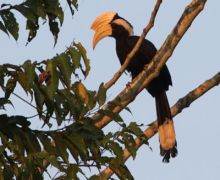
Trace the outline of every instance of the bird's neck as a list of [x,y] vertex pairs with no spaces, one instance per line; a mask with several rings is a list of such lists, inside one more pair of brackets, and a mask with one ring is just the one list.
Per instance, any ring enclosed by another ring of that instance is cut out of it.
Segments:
[[129,53],[129,49],[127,45],[129,36],[123,36],[115,38],[116,40],[116,49],[117,55],[120,61],[121,65],[123,64],[126,58],[128,53]]

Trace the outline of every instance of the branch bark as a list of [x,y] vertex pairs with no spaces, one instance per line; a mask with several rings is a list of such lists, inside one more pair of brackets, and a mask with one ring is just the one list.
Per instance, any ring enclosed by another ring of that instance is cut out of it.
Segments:
[[[167,38],[162,46],[158,51],[151,63],[149,63],[139,75],[134,80],[131,84],[131,88],[123,90],[115,99],[103,107],[104,110],[109,110],[114,113],[118,113],[124,109],[130,102],[132,102],[137,95],[139,93],[145,88],[147,88],[150,82],[156,77],[157,77],[161,69],[173,52],[178,43],[181,39],[192,23],[197,16],[203,9],[207,0],[193,0],[185,9],[182,15],[177,24]],[[95,124],[98,128],[102,128],[106,126],[112,120],[111,117],[102,114],[98,112],[93,117]],[[115,105],[120,104],[121,105]]]
[[112,79],[105,83],[104,87],[107,89],[108,89],[119,79],[122,74],[126,69],[131,60],[134,56],[140,47],[144,40],[146,36],[150,30],[154,25],[155,18],[159,9],[160,6],[162,2],[162,0],[157,0],[156,4],[153,11],[152,12],[150,20],[146,27],[144,29],[140,37],[135,46],[132,50],[127,56],[124,63],[120,68],[115,74]]
[[[193,102],[197,99],[203,95],[211,89],[216,86],[219,85],[220,81],[220,72],[217,73],[217,74],[208,80],[206,81],[190,92],[185,96],[181,98],[176,102],[174,106],[172,106],[171,111],[173,117],[182,112],[182,110],[190,106],[192,102]],[[157,132],[157,120],[156,120],[151,123],[151,124],[144,132],[144,133],[147,138],[148,139],[152,138]],[[106,179],[110,178],[113,174],[114,172],[108,167],[102,171],[99,175],[100,179]],[[124,163],[131,155],[131,153],[127,150],[129,149],[124,149],[123,153],[123,157]],[[142,141],[138,138],[135,139],[136,146],[135,146],[137,150],[143,145]]]

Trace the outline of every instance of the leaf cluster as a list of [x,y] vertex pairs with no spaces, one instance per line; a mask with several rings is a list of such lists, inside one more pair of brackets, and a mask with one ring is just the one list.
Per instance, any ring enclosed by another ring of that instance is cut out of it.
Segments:
[[[19,24],[16,19],[15,14],[17,12],[19,13],[25,18],[26,22],[26,29],[29,31],[28,36],[27,42],[29,42],[33,40],[36,36],[39,29],[40,24],[39,26],[40,21],[38,20],[42,19],[44,23],[48,23],[50,31],[54,37],[55,44],[56,44],[59,32],[64,20],[64,11],[60,4],[59,0],[25,0],[25,1],[19,4],[14,5],[2,3],[1,5],[0,12],[0,31],[2,31],[8,35],[10,35],[16,40],[18,40],[19,34]],[[78,5],[77,0],[66,0],[72,14],[74,14],[74,11],[78,9]]]
[[[97,91],[89,90],[83,82],[84,79],[88,77],[90,70],[90,61],[84,48],[81,43],[73,43],[62,53],[58,54],[52,58],[43,60],[39,62],[32,60],[26,60],[22,65],[4,64],[0,65],[0,89],[2,93],[0,96],[0,109],[6,110],[8,105],[13,105],[12,98],[13,95],[20,96],[16,94],[17,87],[20,86],[31,100],[28,104],[35,108],[37,116],[30,117],[20,116],[19,115],[11,116],[4,114],[0,114],[0,179],[42,179],[50,166],[58,170],[57,179],[79,179],[79,173],[87,178],[84,172],[86,168],[96,168],[99,172],[104,167],[110,167],[120,179],[133,179],[132,175],[124,163],[124,155],[123,148],[127,148],[134,158],[136,157],[135,137],[137,137],[147,144],[147,140],[144,135],[139,125],[133,122],[127,125],[119,115],[103,108],[106,102],[106,97],[107,89],[102,82]],[[58,0],[27,0],[15,5],[7,4],[1,4],[0,13],[0,31],[12,36],[16,41],[19,36],[19,25],[15,16],[17,10],[26,20],[26,28],[29,32],[27,41],[29,42],[36,37],[39,26],[40,19],[49,24],[50,30],[54,37],[56,44],[60,27],[64,20],[64,12]],[[103,116],[107,116],[114,120],[119,127],[119,130],[106,132],[96,127],[91,115],[97,111]],[[45,126],[50,130],[35,130],[31,128],[33,120],[37,120]],[[78,7],[77,0],[66,0],[72,14]],[[94,175],[89,179],[100,179]],[[120,106],[120,101],[116,103]],[[55,123],[58,128],[55,128]]]
[[8,64],[4,64],[0,66],[0,86],[5,93],[4,97],[1,97],[1,101],[0,107],[4,109],[4,105],[11,102],[10,97],[14,92],[16,85],[19,84],[27,94],[34,98],[36,105],[36,109],[40,118],[44,120],[47,125],[51,117],[54,113],[59,126],[68,115],[73,120],[79,119],[88,112],[88,110],[92,109],[94,105],[92,98],[94,92],[86,90],[85,86],[80,82],[79,75],[80,71],[85,78],[88,74],[90,69],[89,60],[86,55],[86,51],[80,43],[73,43],[66,51],[50,59],[44,60],[39,63],[35,61],[28,60],[19,66]]
[[[1,149],[2,155],[1,159],[2,177],[30,178],[35,177],[41,177],[46,170],[49,164],[60,171],[60,176],[77,179],[77,173],[85,174],[81,167],[96,167],[99,171],[102,167],[109,166],[116,172],[119,177],[132,177],[129,171],[123,161],[123,153],[122,149],[126,147],[135,159],[136,153],[134,137],[144,137],[142,131],[138,125],[132,122],[128,127],[120,116],[109,111],[100,109],[106,100],[106,90],[102,83],[97,91],[88,90],[82,81],[88,76],[90,68],[90,63],[85,50],[81,44],[73,43],[66,51],[50,59],[39,62],[28,60],[19,66],[10,64],[4,64],[0,66],[0,86],[5,95],[0,98],[0,108],[5,109],[8,104],[14,105],[10,98],[16,91],[17,85],[21,86],[25,93],[30,96],[35,105],[38,117],[43,120],[43,124],[53,128],[53,121],[55,118],[57,125],[62,128],[52,131],[32,130],[30,127],[31,122],[25,116],[14,116],[0,115],[0,135],[2,143]],[[97,128],[91,116],[94,111],[97,111],[104,116],[108,116],[115,120],[122,130],[105,134],[102,130]]]

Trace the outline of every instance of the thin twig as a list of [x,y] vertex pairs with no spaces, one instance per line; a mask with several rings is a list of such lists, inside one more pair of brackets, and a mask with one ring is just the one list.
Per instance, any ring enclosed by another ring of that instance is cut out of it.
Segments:
[[12,94],[22,101],[27,104],[33,108],[37,110],[37,107],[36,107],[25,99],[20,96],[17,94],[13,92],[12,93]]
[[120,77],[124,71],[125,71],[131,60],[134,56],[140,47],[144,40],[146,36],[150,30],[154,25],[155,18],[159,9],[160,6],[162,2],[162,0],[157,0],[157,2],[151,15],[150,21],[144,29],[141,35],[136,44],[132,50],[127,56],[123,64],[118,71],[114,74],[113,78],[106,83],[105,83],[104,87],[107,89],[109,89]]
[[[211,89],[220,84],[220,72],[217,73],[217,74],[208,80],[206,81],[190,92],[185,96],[181,98],[172,106],[171,111],[173,117],[182,112],[182,110],[190,106],[192,102],[193,102],[197,99],[203,95]],[[157,132],[157,122],[156,120],[151,123],[151,124],[144,132],[145,135],[147,139],[149,139],[153,137]],[[99,175],[101,179],[108,179],[114,172],[108,167],[102,171]],[[131,153],[125,148],[123,152],[123,157],[124,163],[130,156],[131,158]],[[138,138],[136,138],[135,141],[135,146],[137,150],[143,145],[143,142]]]

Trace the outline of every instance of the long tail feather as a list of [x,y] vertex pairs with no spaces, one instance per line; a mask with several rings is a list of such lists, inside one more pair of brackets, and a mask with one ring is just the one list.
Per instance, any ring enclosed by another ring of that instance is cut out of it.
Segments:
[[158,123],[158,127],[160,146],[160,155],[164,157],[163,160],[165,162],[169,162],[170,157],[175,157],[177,154],[177,146],[175,132],[174,126],[171,114],[170,109],[169,103],[166,94],[165,90],[164,92],[163,92],[159,94],[155,97],[156,101],[156,106]]

